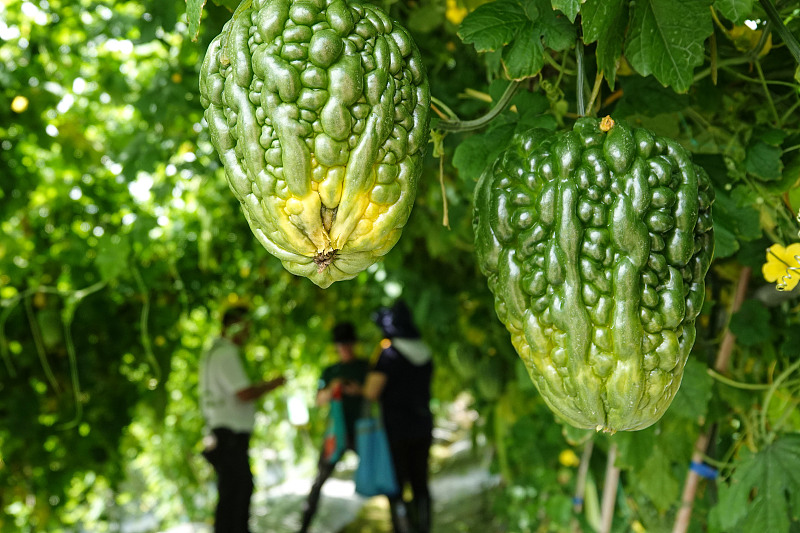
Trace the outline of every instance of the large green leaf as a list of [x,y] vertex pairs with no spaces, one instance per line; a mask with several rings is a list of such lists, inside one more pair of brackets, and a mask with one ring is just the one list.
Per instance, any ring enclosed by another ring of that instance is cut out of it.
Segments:
[[755,454],[743,447],[742,456],[735,466],[729,483],[719,486],[719,501],[712,512],[721,530],[727,533],[760,531],[769,532],[789,531],[790,520],[796,520],[800,507],[800,435],[785,435]]
[[206,0],[186,0],[188,24],[188,32],[194,42],[195,41],[199,32],[200,23],[202,15],[203,7],[205,6]]
[[752,12],[755,0],[715,0],[714,4],[714,8],[718,10],[722,15],[736,24],[741,26],[748,18]]
[[551,0],[552,9],[561,11],[571,22],[574,22],[578,14],[581,10],[581,4],[587,0]]
[[772,335],[772,331],[769,326],[770,315],[769,312],[759,300],[746,300],[742,305],[739,311],[734,314],[731,318],[730,325],[730,329],[737,337],[737,343],[743,346],[756,346],[769,341]]
[[[716,189],[716,198],[713,213],[715,232],[715,258],[729,257],[739,249],[739,240],[748,241],[758,239],[761,235],[760,216],[758,211],[745,199],[740,199],[720,189]],[[733,191],[735,194],[738,189]]]
[[596,56],[598,70],[603,73],[610,86],[614,86],[618,61],[621,55],[628,18],[628,2],[623,0],[586,0],[581,11],[581,18],[583,30],[583,39],[587,44],[597,41]]
[[696,421],[706,416],[709,402],[712,396],[713,379],[707,373],[708,366],[691,357],[686,364],[680,388],[668,410],[669,415]]
[[523,4],[516,0],[500,0],[481,6],[465,18],[457,32],[466,44],[474,44],[476,49],[481,52],[494,51],[503,48],[502,57],[504,67],[510,79],[519,80],[534,76],[541,71],[544,61],[545,46],[556,51],[562,51],[572,46],[576,37],[574,27],[564,16],[553,10],[548,0],[526,0]]
[[482,5],[472,12],[462,21],[458,34],[464,43],[474,45],[479,52],[483,52],[496,50],[510,43],[517,34],[530,20],[521,4],[513,0],[502,0]]
[[746,170],[750,173],[766,181],[772,181],[779,180],[782,176],[783,164],[781,160],[782,150],[777,146],[772,145],[759,139],[748,146],[745,161]]
[[677,92],[686,92],[692,84],[694,68],[704,61],[704,41],[711,34],[713,29],[709,6],[710,2],[703,0],[677,0],[673,1],[643,0],[634,2],[625,47],[625,54],[632,67],[644,76],[652,74],[665,86],[672,86]]
[[458,170],[460,178],[468,180],[477,180],[484,169],[498,154],[504,150],[514,134],[515,124],[507,124],[494,128],[488,132],[471,136],[460,143],[456,149],[453,158],[453,164]]
[[680,484],[673,474],[673,467],[671,461],[660,447],[656,446],[646,460],[642,469],[635,477],[637,486],[654,504],[658,509],[665,511],[678,500],[680,493]]

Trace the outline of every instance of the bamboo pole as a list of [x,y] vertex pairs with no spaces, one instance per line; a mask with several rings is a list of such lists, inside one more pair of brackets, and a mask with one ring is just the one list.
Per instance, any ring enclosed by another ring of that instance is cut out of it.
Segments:
[[[678,512],[672,533],[686,533],[690,522],[693,505],[701,475],[690,467],[687,475],[681,500],[681,506]],[[727,372],[731,354],[737,337],[726,327],[723,339],[718,350],[714,366],[715,370],[722,374]],[[747,292],[751,271],[751,267],[745,267],[741,270],[731,310],[731,315],[740,309]],[[709,428],[697,438],[691,460],[693,464],[701,463],[709,444],[713,428]]]
[[615,464],[617,453],[617,446],[614,442],[610,448],[608,453],[602,500],[601,511],[601,526],[600,533],[610,533],[613,520],[614,509],[619,478],[620,470]]
[[593,449],[593,440],[586,441],[582,455],[578,473],[575,496],[573,500],[573,508],[576,513],[580,513],[583,508],[586,482],[588,474],[589,465]]

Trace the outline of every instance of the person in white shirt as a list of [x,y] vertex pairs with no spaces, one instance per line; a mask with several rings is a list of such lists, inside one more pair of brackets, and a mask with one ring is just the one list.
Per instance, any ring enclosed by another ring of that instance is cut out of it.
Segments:
[[247,341],[250,331],[250,322],[247,309],[239,306],[227,310],[223,317],[221,334],[202,357],[199,376],[201,405],[207,425],[211,432],[209,442],[203,454],[213,466],[217,475],[218,501],[215,518],[215,533],[248,533],[249,510],[253,487],[253,480],[249,462],[249,442],[255,419],[255,401],[266,393],[282,385],[286,381],[283,377],[252,383],[248,378],[241,348]]

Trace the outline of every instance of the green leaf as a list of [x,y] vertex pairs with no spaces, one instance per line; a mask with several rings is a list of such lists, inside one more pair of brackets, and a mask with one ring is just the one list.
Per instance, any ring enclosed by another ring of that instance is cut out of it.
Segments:
[[721,188],[714,188],[716,197],[712,214],[714,222],[715,238],[715,258],[729,257],[739,249],[739,241],[749,241],[757,239],[761,236],[760,216],[758,211],[752,207],[754,203],[745,195],[739,192],[740,188],[735,189],[731,195]]
[[781,160],[782,151],[779,147],[768,144],[762,140],[758,140],[749,146],[748,145],[745,161],[746,170],[750,173],[764,180],[771,181],[780,179],[782,175],[783,164]]
[[578,14],[581,10],[581,4],[586,0],[551,0],[551,5],[554,10],[559,10],[572,22],[574,22]]
[[648,459],[652,454],[657,442],[656,431],[656,426],[651,427],[640,431],[630,432],[621,432],[614,435],[610,440],[617,443],[618,447],[618,454],[615,466],[624,469],[642,470]]
[[408,19],[408,28],[414,32],[425,33],[429,33],[437,28],[442,24],[444,17],[443,11],[436,5],[428,4],[412,11]]
[[573,26],[565,17],[555,14],[548,0],[527,0],[524,5],[512,0],[501,0],[496,2],[482,5],[464,19],[458,33],[465,43],[473,43],[479,52],[492,51],[503,48],[502,56],[504,68],[511,79],[519,80],[536,75],[544,64],[544,46],[559,52],[568,48],[575,42],[576,33]]
[[720,259],[732,256],[739,249],[739,245],[733,233],[724,226],[715,226],[714,231],[715,248],[714,246],[714,259]]
[[737,343],[743,346],[756,346],[769,340],[771,336],[771,330],[769,324],[770,316],[769,312],[760,301],[752,299],[744,301],[739,311],[732,316],[729,325],[731,332],[737,336]]
[[503,63],[509,78],[513,80],[521,80],[533,76],[540,71],[544,63],[544,49],[541,42],[541,36],[537,31],[533,23],[527,23],[522,29],[513,41],[511,45],[506,48],[503,53]]
[[587,44],[597,41],[596,55],[598,70],[603,73],[612,88],[615,81],[617,62],[621,56],[626,27],[628,22],[628,2],[624,0],[586,0],[581,11],[581,18],[583,30],[583,39]]
[[783,436],[770,445],[754,454],[744,447],[740,461],[735,466],[729,483],[719,486],[719,500],[712,512],[723,531],[790,531],[790,508],[795,512],[800,508],[800,493],[797,489],[800,485],[800,435],[792,434]]
[[781,194],[788,192],[791,194],[799,189],[800,181],[800,153],[789,153],[787,156],[788,161],[785,162],[781,174],[781,179],[765,183],[765,189],[773,194]]
[[516,106],[518,113],[522,116],[529,113],[537,114],[537,115],[548,111],[550,104],[545,94],[541,92],[523,91],[519,91],[513,98],[511,102],[511,106]]
[[712,396],[713,379],[708,374],[706,365],[694,359],[689,359],[686,364],[680,388],[668,410],[670,415],[695,421],[706,416],[708,404]]
[[754,0],[716,0],[714,6],[723,16],[732,22],[737,25],[742,25],[748,19],[752,12]]
[[458,31],[459,36],[465,44],[474,44],[477,51],[482,52],[496,50],[509,43],[526,23],[530,21],[523,8],[519,3],[513,0],[500,0],[500,1],[484,4],[465,17]]
[[765,127],[754,127],[752,132],[751,139],[758,139],[768,144],[775,146],[780,146],[787,136],[787,132],[783,130],[770,127]]
[[625,117],[635,114],[641,114],[652,117],[665,113],[675,113],[683,110],[691,105],[690,98],[686,95],[677,94],[672,90],[661,85],[652,77],[631,76],[619,80],[623,90],[623,95],[614,111],[615,116]]
[[188,25],[188,32],[193,42],[196,41],[199,33],[200,24],[203,8],[205,6],[206,0],[186,0]]
[[794,327],[796,328],[789,329],[784,332],[785,338],[780,347],[780,351],[785,357],[796,358],[800,357],[800,328]]
[[660,447],[656,446],[652,450],[644,465],[642,471],[637,473],[636,480],[636,485],[653,503],[659,509],[663,511],[668,509],[679,497],[680,486],[678,480],[673,476],[671,463]]
[[512,123],[498,126],[485,133],[473,135],[459,144],[455,151],[453,158],[453,165],[457,168],[461,178],[467,180],[476,180],[487,165],[503,151],[512,138],[516,125]]
[[535,3],[538,14],[531,17],[535,25],[536,31],[538,31],[542,37],[543,43],[549,48],[556,51],[561,51],[566,50],[574,45],[577,35],[576,28],[568,20],[551,9],[547,0],[529,0],[529,4]]
[[127,238],[116,235],[105,234],[99,240],[97,246],[97,253],[95,259],[95,265],[104,281],[111,281],[129,270],[128,260],[130,253],[130,244]]
[[217,5],[226,8],[232,12],[234,12],[241,2],[247,0],[212,0]]
[[558,128],[558,123],[553,115],[542,115],[529,112],[521,116],[517,124],[516,131],[518,133],[535,128],[546,129],[554,132]]
[[704,62],[704,41],[713,31],[709,2],[704,0],[680,0],[665,2],[654,0],[644,0],[635,2],[629,26],[629,31],[625,46],[625,54],[632,67],[644,76],[652,74],[665,86],[671,86],[678,92],[686,92],[692,84],[694,68]]

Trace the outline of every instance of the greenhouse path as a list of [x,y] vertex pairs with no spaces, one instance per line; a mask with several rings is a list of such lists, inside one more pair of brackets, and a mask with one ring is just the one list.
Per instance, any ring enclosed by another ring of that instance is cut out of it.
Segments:
[[[472,452],[468,444],[462,442],[451,446],[452,454],[437,473],[432,474],[431,489],[434,505],[434,530],[438,533],[457,533],[480,530],[486,533],[494,533],[488,494],[499,482],[499,477],[489,473],[487,457]],[[355,493],[352,476],[357,460],[352,453],[343,459],[341,467],[323,487],[323,495],[310,533],[391,533],[388,505],[385,497],[364,498]],[[253,498],[251,527],[252,533],[294,533],[298,530],[302,507],[312,482],[309,478],[291,479],[268,490],[257,491]],[[183,524],[162,533],[212,533],[212,528],[207,524]]]

